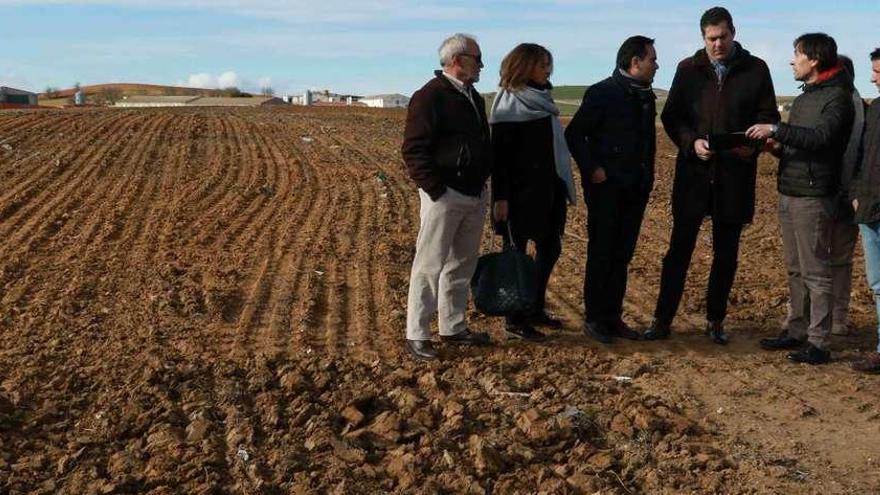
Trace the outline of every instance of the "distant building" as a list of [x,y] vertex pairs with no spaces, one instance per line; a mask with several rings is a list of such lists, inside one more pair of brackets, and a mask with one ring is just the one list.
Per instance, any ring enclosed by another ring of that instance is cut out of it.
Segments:
[[194,96],[130,96],[115,103],[114,107],[127,108],[168,107],[203,107],[207,106],[224,107],[251,107],[284,104],[282,99],[275,97],[216,97]]
[[363,97],[355,95],[333,93],[326,89],[321,91],[306,90],[303,95],[295,95],[288,97],[291,104],[308,106],[314,104],[322,105],[323,104],[344,105],[352,105],[358,102]]
[[408,106],[409,98],[404,95],[398,94],[385,94],[381,95],[366,96],[359,101],[370,107],[383,108],[404,108]]
[[35,93],[10,87],[0,86],[0,103],[10,104],[33,105],[38,105],[38,95]]
[[185,106],[190,102],[200,97],[198,96],[157,96],[136,95],[129,96],[115,103],[114,107],[131,108],[166,107],[180,107]]

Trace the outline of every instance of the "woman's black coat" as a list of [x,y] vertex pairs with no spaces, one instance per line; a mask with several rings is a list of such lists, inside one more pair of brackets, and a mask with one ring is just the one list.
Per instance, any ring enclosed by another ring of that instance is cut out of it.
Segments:
[[[566,192],[564,184],[556,175],[553,145],[552,116],[524,122],[504,122],[491,124],[491,140],[495,158],[492,176],[492,191],[493,201],[507,200],[509,205],[509,223],[515,236],[521,236],[538,241],[546,239],[549,235],[561,235],[565,223]],[[495,230],[500,235],[506,235],[506,225],[496,223]]]

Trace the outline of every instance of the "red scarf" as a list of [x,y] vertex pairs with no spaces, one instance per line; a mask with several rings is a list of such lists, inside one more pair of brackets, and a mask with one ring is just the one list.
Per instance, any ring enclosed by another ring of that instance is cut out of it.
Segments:
[[825,82],[831,79],[843,70],[843,64],[839,61],[836,66],[826,70],[819,73],[816,80],[813,84],[817,84]]

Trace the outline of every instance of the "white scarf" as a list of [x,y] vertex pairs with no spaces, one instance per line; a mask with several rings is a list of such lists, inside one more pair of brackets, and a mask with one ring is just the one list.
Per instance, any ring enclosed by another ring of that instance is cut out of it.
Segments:
[[490,124],[501,122],[526,122],[552,116],[551,121],[553,136],[553,147],[555,158],[555,170],[558,177],[565,183],[568,202],[575,205],[576,195],[570,160],[570,154],[559,118],[559,111],[554,102],[549,89],[541,90],[527,86],[522,89],[514,91],[509,91],[501,87],[495,97],[491,110],[489,120]]

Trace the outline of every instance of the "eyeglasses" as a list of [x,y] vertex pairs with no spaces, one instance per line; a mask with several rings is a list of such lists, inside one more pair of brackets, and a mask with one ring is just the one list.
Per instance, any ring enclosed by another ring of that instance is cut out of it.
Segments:
[[460,53],[459,56],[464,56],[471,57],[473,60],[479,64],[482,64],[482,56],[480,55],[476,55],[468,53]]

